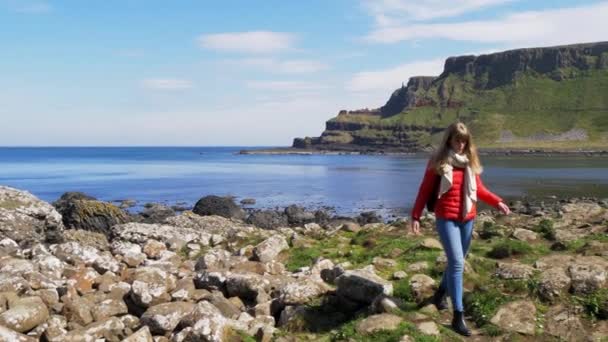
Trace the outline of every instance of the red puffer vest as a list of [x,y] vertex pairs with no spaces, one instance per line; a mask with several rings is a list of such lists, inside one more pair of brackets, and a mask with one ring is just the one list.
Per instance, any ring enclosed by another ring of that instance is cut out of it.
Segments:
[[[464,213],[462,200],[463,194],[464,168],[453,168],[453,184],[451,188],[438,199],[435,204],[435,215],[438,218],[463,222],[473,219],[476,215],[476,204],[474,203],[472,208],[468,213]],[[425,205],[432,193],[437,174],[433,168],[427,168],[416,199],[414,207],[412,211],[412,220],[419,220]],[[488,190],[483,184],[479,175],[476,175],[477,193],[477,198],[496,208],[502,199]]]

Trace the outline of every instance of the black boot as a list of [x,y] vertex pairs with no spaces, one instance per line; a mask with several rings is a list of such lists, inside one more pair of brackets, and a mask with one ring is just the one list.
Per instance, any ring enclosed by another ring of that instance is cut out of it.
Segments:
[[467,327],[464,318],[464,313],[461,311],[454,311],[453,319],[451,324],[453,329],[458,333],[464,336],[471,336],[471,332]]
[[433,296],[432,298],[432,302],[436,307],[439,310],[444,310],[448,308],[447,298],[446,294],[446,290],[445,287],[440,286],[436,291]]

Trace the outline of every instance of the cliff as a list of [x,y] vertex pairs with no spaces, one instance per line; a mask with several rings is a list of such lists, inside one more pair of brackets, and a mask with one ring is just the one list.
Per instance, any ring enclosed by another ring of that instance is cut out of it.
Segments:
[[441,131],[452,122],[461,120],[470,126],[480,147],[495,148],[603,148],[608,146],[608,41],[564,46],[519,49],[484,55],[451,57],[446,60],[443,72],[438,77],[427,76],[411,77],[407,83],[393,92],[384,106],[379,108],[350,111],[343,110],[335,117],[326,122],[326,128],[320,137],[294,138],[293,147],[328,150],[361,150],[416,151],[430,148],[438,141]]

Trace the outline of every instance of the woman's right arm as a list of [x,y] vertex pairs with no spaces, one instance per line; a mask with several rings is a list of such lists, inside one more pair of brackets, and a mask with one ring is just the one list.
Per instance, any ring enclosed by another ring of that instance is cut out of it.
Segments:
[[435,179],[437,175],[436,171],[431,167],[427,166],[427,167],[422,181],[420,185],[414,206],[411,215],[412,221],[419,221],[423,210],[433,190]]

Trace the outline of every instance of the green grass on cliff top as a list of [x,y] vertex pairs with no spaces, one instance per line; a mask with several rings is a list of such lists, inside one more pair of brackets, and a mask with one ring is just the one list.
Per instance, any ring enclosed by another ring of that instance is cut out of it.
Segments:
[[[410,125],[444,127],[457,120],[463,120],[469,124],[479,145],[483,147],[533,147],[562,148],[587,146],[596,147],[608,145],[608,70],[582,70],[561,70],[562,74],[577,76],[558,81],[542,75],[525,74],[519,77],[511,84],[487,90],[475,90],[472,78],[455,75],[449,76],[426,92],[426,97],[439,103],[439,92],[443,93],[443,97],[464,103],[459,108],[441,108],[437,106],[429,106],[421,107],[386,118],[362,115],[341,115],[331,120],[336,121],[366,123],[389,130],[397,126],[406,126]],[[497,143],[501,131],[509,130],[517,137],[527,137],[537,134],[559,134],[575,128],[585,130],[588,136],[588,141],[519,141],[504,143]],[[427,134],[418,138],[422,144],[435,143],[438,137],[431,137]]]

